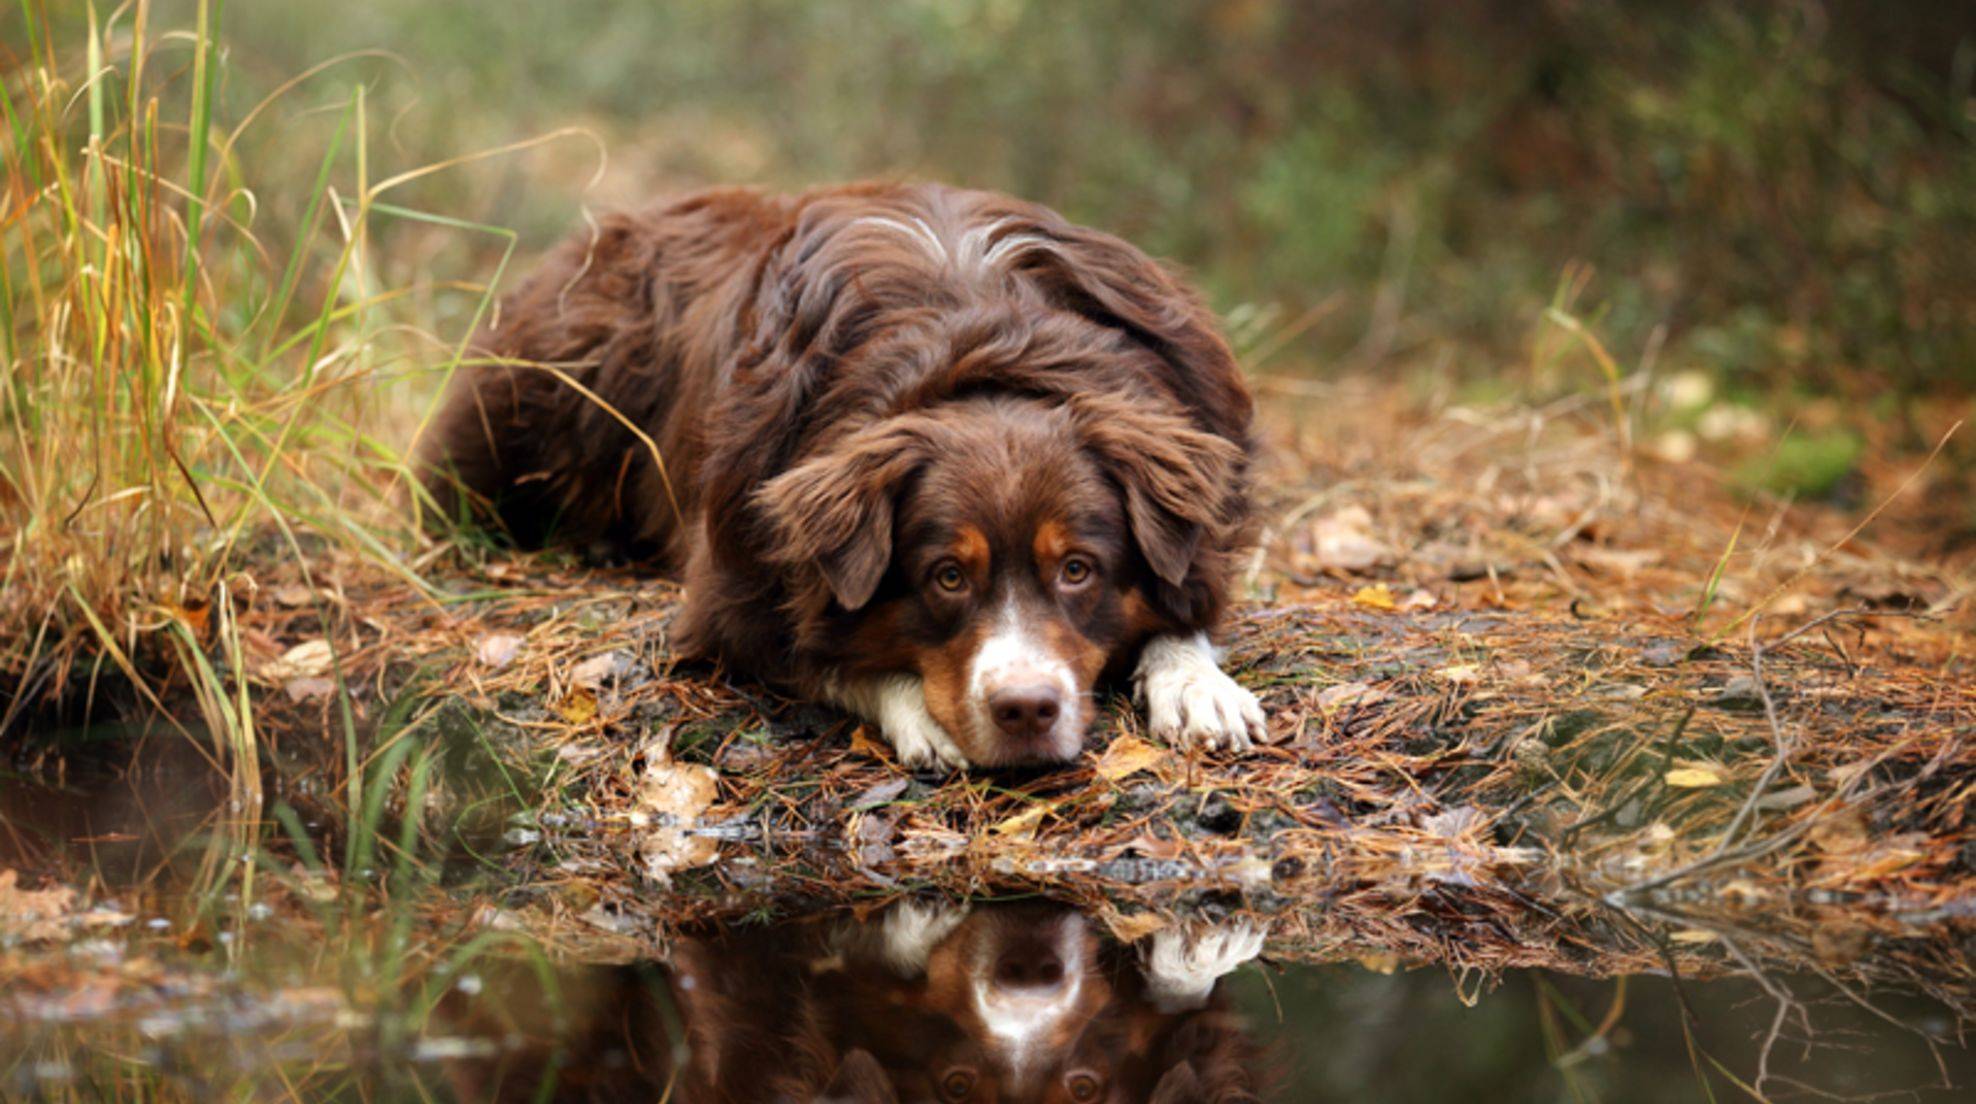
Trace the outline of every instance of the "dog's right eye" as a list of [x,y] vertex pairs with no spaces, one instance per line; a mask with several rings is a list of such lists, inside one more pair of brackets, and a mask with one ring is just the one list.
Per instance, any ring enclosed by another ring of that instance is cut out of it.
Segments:
[[947,562],[936,567],[933,573],[933,580],[941,590],[951,593],[958,593],[967,586],[967,578],[965,573],[957,563]]
[[966,1098],[974,1087],[975,1078],[972,1072],[964,1069],[956,1069],[947,1073],[940,1083],[941,1092],[946,1099],[958,1101]]

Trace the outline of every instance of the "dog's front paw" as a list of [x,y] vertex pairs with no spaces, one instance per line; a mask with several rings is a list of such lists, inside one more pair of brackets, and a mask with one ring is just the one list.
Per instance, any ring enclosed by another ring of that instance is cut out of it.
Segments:
[[1266,736],[1266,720],[1257,697],[1221,670],[1204,635],[1189,637],[1167,636],[1155,638],[1145,646],[1134,679],[1137,699],[1145,708],[1149,730],[1154,736],[1179,746],[1246,750]]
[[899,717],[880,719],[881,730],[894,748],[902,765],[913,770],[928,769],[955,771],[965,769],[967,762],[965,756],[942,727],[925,710],[922,703],[915,714],[910,711],[902,711]]
[[1219,980],[1262,953],[1266,930],[1242,921],[1219,924],[1203,933],[1191,934],[1179,929],[1166,929],[1154,934],[1142,962],[1150,996],[1162,1012],[1174,1012],[1197,1008],[1206,1003]]
[[963,751],[926,708],[922,680],[912,675],[898,674],[826,683],[826,696],[874,723],[893,746],[901,764],[909,769],[961,770],[968,764]]

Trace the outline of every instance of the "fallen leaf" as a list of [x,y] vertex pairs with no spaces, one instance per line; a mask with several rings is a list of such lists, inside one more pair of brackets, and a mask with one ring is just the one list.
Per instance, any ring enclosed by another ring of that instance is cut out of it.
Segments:
[[588,690],[580,687],[572,691],[557,708],[557,714],[570,724],[584,724],[595,718],[598,712],[598,704],[595,695]]
[[1006,837],[1022,839],[1033,839],[1043,819],[1055,809],[1054,802],[1041,801],[1033,804],[1023,811],[992,826],[991,831]]
[[853,810],[867,809],[886,804],[901,795],[908,787],[910,780],[904,776],[898,776],[870,787],[851,801],[847,807]]
[[629,657],[621,652],[613,650],[601,654],[584,661],[571,670],[569,678],[575,685],[594,690],[601,686],[606,680],[618,674],[629,665]]
[[272,596],[277,603],[285,607],[294,608],[310,605],[315,597],[315,592],[308,587],[298,583],[289,583],[275,588],[272,592]]
[[280,657],[263,665],[261,674],[270,681],[284,682],[289,679],[320,676],[331,668],[335,656],[327,639],[318,638],[292,646]]
[[855,754],[883,760],[891,758],[891,751],[889,743],[880,739],[874,739],[870,731],[871,726],[860,725],[851,733],[851,752]]
[[1671,933],[1669,937],[1671,941],[1678,943],[1692,945],[1704,944],[1715,941],[1718,937],[1715,932],[1697,929],[1685,929]]
[[1659,562],[1663,555],[1657,550],[1630,550],[1609,548],[1597,545],[1587,544],[1573,548],[1572,555],[1580,564],[1607,574],[1629,579],[1644,569]]
[[288,680],[283,685],[284,692],[291,702],[298,704],[308,701],[327,698],[335,692],[337,686],[333,680],[321,677],[302,677]]
[[482,636],[475,648],[476,659],[481,665],[497,670],[505,667],[516,658],[523,643],[522,636],[508,633],[494,633]]
[[669,884],[672,871],[705,865],[717,857],[718,847],[715,839],[690,832],[718,796],[718,774],[707,766],[654,758],[642,770],[630,817],[642,870],[648,879],[661,885]]
[[639,778],[639,786],[634,799],[634,815],[666,816],[682,823],[696,818],[714,801],[718,794],[717,773],[711,768],[701,765],[676,763],[666,759],[658,759],[647,763]]
[[1420,612],[1432,610],[1438,606],[1439,600],[1437,596],[1431,592],[1424,589],[1416,589],[1409,594],[1399,605],[1400,610],[1407,612]]
[[571,741],[563,744],[556,749],[555,758],[564,763],[586,763],[606,754],[606,748],[597,745],[578,741]]
[[1317,569],[1344,572],[1360,572],[1395,560],[1392,549],[1372,534],[1372,516],[1362,506],[1349,506],[1318,518],[1310,527],[1311,560]]
[[1667,771],[1663,777],[1664,784],[1678,788],[1705,788],[1720,785],[1724,779],[1714,770],[1703,767],[1679,767]]
[[1480,682],[1480,666],[1473,664],[1461,664],[1441,668],[1436,673],[1438,677],[1457,685],[1474,685]]
[[1315,695],[1315,702],[1322,711],[1331,712],[1349,705],[1363,705],[1385,700],[1391,696],[1387,691],[1363,682],[1348,682],[1326,688]]
[[1132,736],[1122,736],[1115,740],[1098,761],[1096,771],[1097,777],[1110,781],[1122,779],[1140,771],[1154,768],[1166,759],[1167,751]]
[[1352,596],[1352,602],[1363,607],[1385,611],[1397,610],[1397,602],[1389,585],[1380,583],[1358,589]]

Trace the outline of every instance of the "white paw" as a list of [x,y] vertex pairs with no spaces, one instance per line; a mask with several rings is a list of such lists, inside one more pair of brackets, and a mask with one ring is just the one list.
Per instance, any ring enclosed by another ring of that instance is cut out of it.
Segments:
[[913,977],[923,972],[931,952],[967,917],[968,909],[943,902],[925,904],[914,901],[903,901],[888,910],[881,922],[882,953],[887,964],[902,976]]
[[895,749],[901,764],[910,769],[963,770],[968,763],[965,756],[944,729],[926,710],[922,701],[916,701],[912,707],[886,712],[879,720],[881,730]]
[[1144,706],[1151,735],[1178,746],[1243,751],[1266,736],[1266,718],[1256,697],[1221,670],[1204,635],[1156,637],[1146,644],[1134,677],[1136,699]]
[[825,696],[874,723],[894,748],[902,765],[910,769],[932,768],[950,770],[964,769],[968,762],[963,752],[926,708],[921,680],[915,676],[900,674],[825,684]]
[[1150,941],[1150,952],[1144,954],[1144,970],[1150,995],[1162,1012],[1175,1012],[1199,1007],[1207,1001],[1217,981],[1262,953],[1266,930],[1242,921],[1219,924],[1203,933],[1191,934],[1179,929],[1166,929],[1154,934]]

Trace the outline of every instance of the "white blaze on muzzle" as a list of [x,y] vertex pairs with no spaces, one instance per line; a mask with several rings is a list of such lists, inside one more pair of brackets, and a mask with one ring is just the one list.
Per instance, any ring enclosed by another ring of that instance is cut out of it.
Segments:
[[1053,687],[1059,694],[1059,710],[1054,724],[1043,740],[1054,743],[1075,736],[1081,696],[1075,673],[1068,662],[1051,652],[1045,639],[1028,624],[1013,594],[1006,595],[989,635],[980,643],[970,666],[968,701],[973,721],[984,734],[998,732],[988,702],[998,691],[1033,685]]

